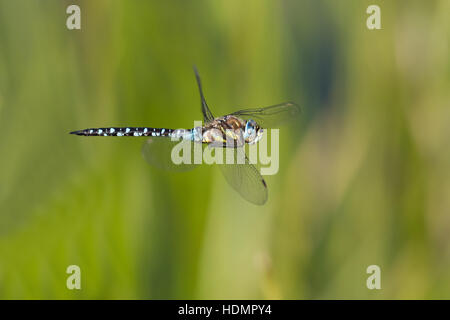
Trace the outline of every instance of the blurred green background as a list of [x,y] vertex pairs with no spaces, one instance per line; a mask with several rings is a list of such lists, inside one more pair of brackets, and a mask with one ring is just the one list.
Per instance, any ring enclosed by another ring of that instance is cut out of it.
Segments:
[[[450,62],[450,1],[307,0],[113,1],[0,0],[0,299],[133,299],[219,299],[275,299],[360,298],[383,299],[416,298],[450,298]],[[191,65],[196,64],[202,76],[206,97],[213,112],[218,116],[245,107],[267,106],[291,99],[305,108],[300,121],[279,131],[282,139],[279,174],[267,177],[270,201],[262,208],[246,202],[229,187],[218,169],[208,165],[187,173],[162,172],[148,165],[141,156],[141,138],[86,138],[69,135],[69,131],[91,127],[122,126],[188,127],[201,118],[199,98]],[[366,27],[366,8],[373,3],[381,6],[382,30],[369,31]],[[72,3],[81,7],[81,30],[66,29],[66,8]],[[381,267],[381,290],[366,289],[366,268],[373,263]],[[66,289],[66,268],[73,264],[81,266],[81,290]]]

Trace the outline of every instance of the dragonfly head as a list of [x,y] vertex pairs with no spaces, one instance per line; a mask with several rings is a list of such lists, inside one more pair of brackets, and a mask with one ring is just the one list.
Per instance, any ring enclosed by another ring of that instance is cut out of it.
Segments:
[[250,119],[246,121],[245,129],[243,133],[243,137],[244,137],[246,143],[251,144],[253,144],[257,142],[261,139],[263,132],[263,130],[255,121]]

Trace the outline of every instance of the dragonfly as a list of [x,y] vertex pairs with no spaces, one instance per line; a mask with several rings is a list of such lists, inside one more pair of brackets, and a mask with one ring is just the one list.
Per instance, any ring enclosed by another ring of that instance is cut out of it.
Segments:
[[[188,129],[178,129],[147,127],[119,127],[91,128],[69,132],[76,135],[83,136],[148,137],[142,146],[142,153],[146,161],[156,167],[167,170],[184,171],[190,170],[198,166],[194,162],[188,163],[176,164],[172,161],[171,152],[179,139],[185,143],[199,144],[213,148],[232,148],[236,160],[240,154],[244,160],[240,162],[228,164],[218,164],[228,184],[246,200],[257,205],[262,205],[266,203],[268,198],[268,190],[266,182],[254,164],[250,162],[243,148],[246,144],[250,145],[255,144],[262,138],[265,128],[271,128],[295,118],[301,111],[298,105],[292,102],[287,102],[266,107],[240,110],[220,117],[215,117],[208,106],[203,92],[201,80],[197,69],[194,65],[194,71],[200,96],[203,125]],[[194,147],[187,150],[194,150]]]

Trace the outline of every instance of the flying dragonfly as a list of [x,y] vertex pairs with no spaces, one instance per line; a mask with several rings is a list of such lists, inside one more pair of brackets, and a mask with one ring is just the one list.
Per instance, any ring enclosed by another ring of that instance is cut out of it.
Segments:
[[190,129],[177,129],[146,127],[120,127],[92,128],[70,132],[72,134],[84,136],[147,137],[142,150],[145,160],[152,165],[163,169],[181,171],[193,169],[198,164],[192,163],[175,164],[172,160],[171,153],[178,140],[193,144],[202,144],[214,148],[233,148],[237,160],[239,152],[243,153],[243,161],[231,164],[219,164],[220,168],[229,185],[239,193],[246,200],[257,205],[264,205],[268,198],[268,192],[266,182],[257,169],[249,160],[242,148],[246,144],[256,144],[261,138],[265,128],[270,128],[292,119],[301,112],[299,106],[291,102],[287,102],[267,107],[241,110],[219,117],[214,117],[208,106],[204,96],[200,77],[196,68],[194,67],[195,74],[201,100],[201,109],[203,116],[203,125]]

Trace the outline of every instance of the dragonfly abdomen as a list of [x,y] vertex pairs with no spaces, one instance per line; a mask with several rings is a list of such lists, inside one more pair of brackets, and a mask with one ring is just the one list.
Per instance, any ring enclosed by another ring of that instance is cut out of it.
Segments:
[[167,137],[171,136],[173,129],[161,128],[139,127],[112,127],[108,128],[92,128],[70,132],[72,134],[83,136],[137,136],[152,136],[154,137],[158,136]]

